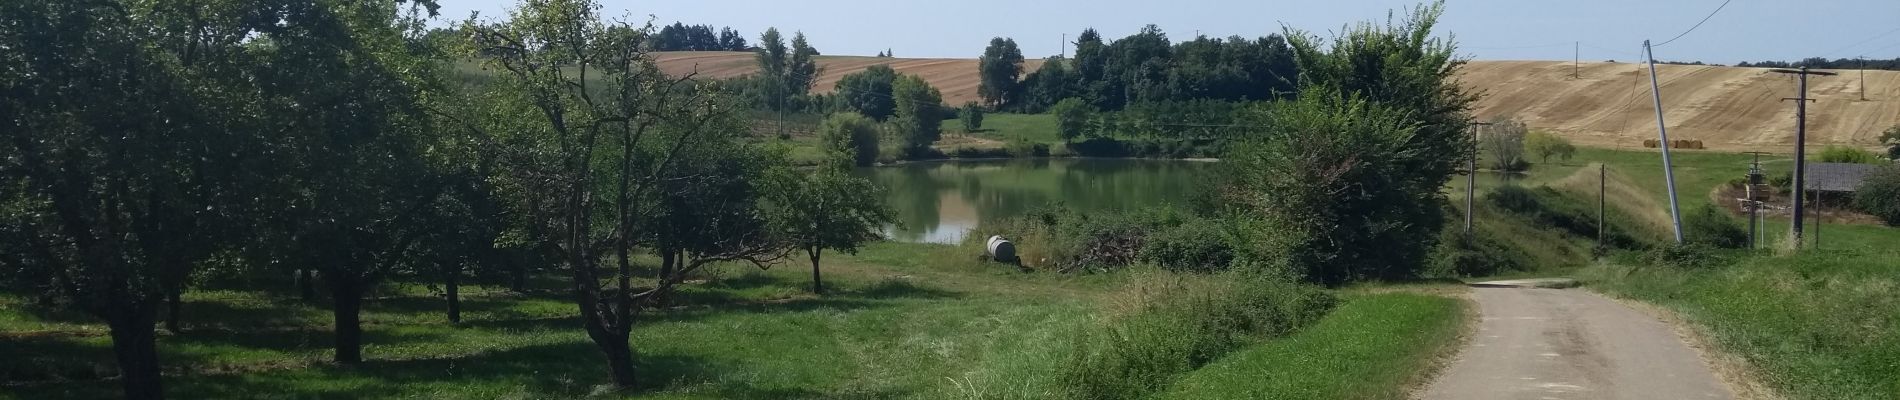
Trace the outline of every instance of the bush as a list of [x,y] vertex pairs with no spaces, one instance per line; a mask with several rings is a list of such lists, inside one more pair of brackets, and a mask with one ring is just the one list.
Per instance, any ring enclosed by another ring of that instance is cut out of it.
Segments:
[[855,166],[871,166],[879,159],[880,144],[878,132],[875,125],[870,119],[859,114],[851,114],[833,114],[825,119],[819,129],[820,138],[828,153],[842,160],[850,160]]
[[1130,304],[1099,326],[1086,326],[1076,337],[1065,368],[1055,372],[1066,397],[1081,399],[1119,399],[1140,398],[1161,391],[1180,374],[1194,370],[1256,339],[1284,336],[1319,319],[1339,301],[1318,287],[1293,283],[1291,278],[1238,271],[1212,276],[1153,273],[1136,276],[1120,298],[1131,299]]
[[1088,122],[1094,112],[1093,108],[1084,101],[1077,98],[1068,98],[1062,100],[1052,107],[1051,111],[1056,117],[1059,137],[1066,142],[1081,136],[1087,128]]
[[1889,226],[1900,226],[1900,164],[1880,167],[1868,175],[1858,188],[1853,205],[1861,211],[1879,218]]
[[1449,225],[1440,232],[1438,244],[1432,255],[1431,275],[1441,277],[1477,277],[1494,275],[1508,271],[1526,271],[1536,266],[1532,256],[1519,249],[1512,247],[1485,229],[1476,229],[1468,236],[1461,225]]
[[1049,146],[1043,143],[1037,143],[1022,139],[1016,139],[1007,144],[1007,151],[1009,155],[1017,158],[1046,157],[1051,154]]
[[1153,234],[1148,237],[1140,253],[1140,260],[1174,271],[1199,272],[1213,272],[1227,269],[1235,257],[1234,236],[1212,220],[1197,218],[1183,222],[1179,225]]
[[984,118],[984,111],[978,103],[974,102],[969,102],[959,111],[958,116],[963,126],[965,132],[973,133],[981,129]]
[[1526,148],[1525,142],[1529,131],[1525,124],[1519,121],[1504,119],[1494,120],[1489,126],[1482,128],[1479,140],[1483,150],[1489,155],[1488,160],[1492,169],[1503,171],[1522,171],[1529,168],[1529,163],[1524,159]]
[[1743,248],[1748,246],[1748,234],[1743,225],[1725,210],[1710,204],[1705,204],[1684,215],[1683,222],[1684,240],[1689,243],[1717,248]]
[[1555,156],[1562,160],[1569,160],[1575,153],[1576,147],[1568,141],[1559,136],[1543,131],[1533,131],[1525,138],[1525,146],[1530,153],[1539,157],[1540,162],[1548,163],[1551,157]]
[[1820,155],[1820,162],[1833,163],[1878,164],[1886,163],[1880,156],[1872,152],[1858,148],[1830,145],[1824,149]]
[[1644,262],[1651,265],[1663,266],[1688,269],[1714,267],[1725,261],[1714,250],[1706,245],[1692,242],[1685,244],[1660,246],[1645,253]]

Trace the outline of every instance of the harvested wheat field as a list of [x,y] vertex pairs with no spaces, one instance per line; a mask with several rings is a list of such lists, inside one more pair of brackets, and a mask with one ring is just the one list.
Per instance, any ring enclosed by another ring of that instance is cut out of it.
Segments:
[[[1581,144],[1605,147],[1642,147],[1643,140],[1656,138],[1655,119],[1646,70],[1641,63],[1582,63],[1579,78],[1572,78],[1572,64],[1558,61],[1472,61],[1465,69],[1463,82],[1486,95],[1475,109],[1479,118],[1510,117],[1523,120],[1532,127],[1562,134]],[[1790,152],[1794,133],[1794,104],[1780,99],[1795,96],[1797,83],[1791,76],[1769,73],[1766,69],[1706,66],[1658,65],[1671,139],[1701,140],[1710,150]],[[1877,136],[1885,129],[1900,123],[1900,71],[1867,71],[1867,101],[1861,101],[1858,71],[1840,71],[1842,76],[1810,78],[1810,95],[1817,100],[1809,106],[1810,143],[1875,147]],[[822,56],[818,60],[824,69],[815,90],[828,93],[842,76],[885,62],[901,73],[920,75],[943,92],[946,103],[955,105],[977,100],[978,79],[975,59],[931,59]],[[677,76],[696,71],[702,76],[726,79],[755,71],[751,52],[665,52],[657,56],[662,69]],[[1038,68],[1042,60],[1028,60],[1027,70]]]

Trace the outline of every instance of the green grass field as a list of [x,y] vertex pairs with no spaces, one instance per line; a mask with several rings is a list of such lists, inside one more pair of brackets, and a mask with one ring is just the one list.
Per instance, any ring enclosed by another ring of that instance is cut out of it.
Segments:
[[[1076,346],[1076,333],[1124,305],[1131,274],[1072,275],[1022,272],[976,261],[967,247],[880,242],[857,255],[827,257],[826,279],[834,292],[822,297],[807,294],[809,271],[794,262],[765,272],[733,266],[685,288],[671,308],[648,312],[632,338],[643,384],[633,392],[607,393],[604,360],[584,334],[568,300],[555,289],[543,295],[521,295],[483,286],[464,286],[464,323],[446,323],[442,300],[421,284],[390,284],[373,294],[364,313],[366,363],[348,368],[329,363],[329,314],[322,304],[306,304],[280,294],[206,289],[187,294],[183,334],[160,334],[159,343],[168,392],[178,398],[782,398],[1052,398],[1068,393],[1055,378]],[[32,311],[27,297],[0,295],[0,352],[11,361],[0,366],[0,399],[109,398],[117,394],[109,339],[100,323],[78,314]],[[1427,326],[1408,318],[1401,327],[1350,321],[1369,311],[1410,318],[1449,319],[1444,299],[1366,296],[1347,304],[1343,322],[1321,322],[1322,336],[1361,334],[1368,338],[1391,338],[1392,330]],[[1330,371],[1331,386],[1390,392],[1410,373],[1365,368]],[[1365,357],[1365,347],[1345,346],[1310,352],[1312,358]],[[1252,348],[1305,348],[1312,334],[1263,341]],[[1274,363],[1251,367],[1270,374],[1300,375],[1309,365]],[[1413,351],[1424,342],[1400,342],[1374,348],[1380,351]],[[561,281],[550,278],[538,286],[557,289]]]

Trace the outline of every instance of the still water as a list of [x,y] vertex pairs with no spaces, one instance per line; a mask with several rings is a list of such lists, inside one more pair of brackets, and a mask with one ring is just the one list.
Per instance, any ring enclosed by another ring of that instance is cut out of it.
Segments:
[[959,243],[967,233],[982,221],[1015,216],[1040,206],[1058,202],[1082,212],[1125,210],[1168,204],[1185,204],[1216,165],[1210,162],[1166,160],[1110,159],[1039,159],[1035,160],[955,161],[915,163],[859,170],[888,189],[887,202],[895,211],[900,225],[888,228],[887,233],[892,239],[906,242]]

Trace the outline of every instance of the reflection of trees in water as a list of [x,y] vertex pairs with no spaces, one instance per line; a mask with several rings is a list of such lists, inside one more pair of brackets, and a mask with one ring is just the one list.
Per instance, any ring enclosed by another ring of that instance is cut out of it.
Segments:
[[[921,241],[927,233],[946,225],[955,226],[982,222],[962,220],[968,218],[993,219],[1019,215],[1031,209],[1058,201],[1080,211],[1124,210],[1167,203],[1184,204],[1189,201],[1210,164],[1192,162],[1137,160],[1041,160],[925,163],[872,169],[863,171],[889,190],[888,204],[895,208],[903,229],[892,232],[896,240]],[[975,215],[965,215],[964,205],[974,210]],[[956,206],[957,212],[945,212],[946,207]],[[943,201],[959,201],[965,204],[947,204]],[[956,190],[954,197],[943,192]]]

